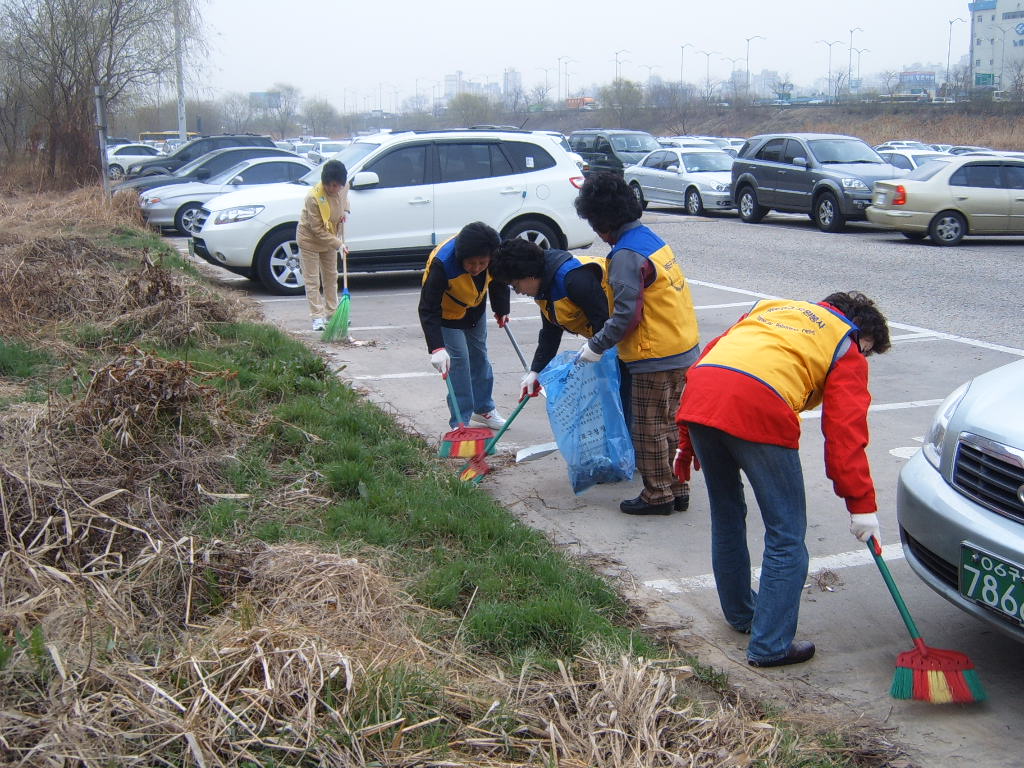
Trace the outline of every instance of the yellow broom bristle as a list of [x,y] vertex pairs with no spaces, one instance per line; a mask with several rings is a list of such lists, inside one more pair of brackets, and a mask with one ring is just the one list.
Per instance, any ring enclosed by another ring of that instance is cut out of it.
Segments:
[[928,670],[929,700],[936,703],[949,703],[953,701],[953,697],[944,671]]

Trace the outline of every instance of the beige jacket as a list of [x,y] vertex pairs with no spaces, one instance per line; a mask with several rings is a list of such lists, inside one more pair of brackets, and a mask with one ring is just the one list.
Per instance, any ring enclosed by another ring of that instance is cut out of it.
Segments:
[[344,245],[344,219],[349,211],[348,187],[346,184],[336,196],[327,195],[330,206],[330,220],[334,224],[337,235],[332,234],[325,226],[318,203],[312,190],[306,196],[297,229],[297,240],[299,248],[303,250],[320,253],[327,251],[336,251]]

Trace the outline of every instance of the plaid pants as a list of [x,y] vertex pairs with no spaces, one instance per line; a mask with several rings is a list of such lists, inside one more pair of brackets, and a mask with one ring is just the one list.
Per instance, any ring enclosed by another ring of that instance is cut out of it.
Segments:
[[631,406],[632,412],[631,430],[638,469],[642,477],[644,488],[640,495],[642,500],[650,504],[670,502],[677,496],[688,495],[688,488],[675,477],[672,470],[675,450],[678,444],[678,434],[675,419],[686,377],[686,368],[632,374]]

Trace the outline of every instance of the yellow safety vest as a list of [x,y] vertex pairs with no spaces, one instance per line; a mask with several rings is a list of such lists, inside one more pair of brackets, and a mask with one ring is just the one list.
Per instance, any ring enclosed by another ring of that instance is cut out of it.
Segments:
[[432,251],[427,260],[422,282],[425,283],[432,267],[432,262],[438,261],[448,277],[448,285],[441,302],[442,316],[443,320],[461,320],[470,309],[484,303],[491,279],[490,270],[486,271],[483,287],[478,289],[472,275],[465,271],[455,254],[456,238],[453,236],[440,244]]
[[756,303],[747,316],[734,325],[699,362],[699,366],[715,366],[735,370],[759,380],[780,395],[796,413],[814,408],[821,403],[826,376],[838,355],[849,347],[843,342],[858,329],[851,322],[841,315],[817,304],[803,301],[768,300]]
[[596,265],[600,270],[600,283],[605,288],[607,283],[607,261],[604,257],[578,256],[573,255],[558,268],[548,289],[548,299],[535,299],[542,313],[549,321],[575,334],[590,338],[599,330],[591,327],[584,311],[574,302],[569,299],[566,293],[565,278],[574,269]]
[[[656,279],[643,292],[643,320],[618,343],[618,356],[623,362],[670,357],[691,350],[699,341],[699,330],[691,294],[685,276],[670,247],[649,228],[641,226],[626,231],[615,244],[608,258],[609,263],[618,250],[629,249],[648,259],[655,269]],[[606,282],[605,287],[609,303],[609,312],[614,313],[614,295],[612,286]]]

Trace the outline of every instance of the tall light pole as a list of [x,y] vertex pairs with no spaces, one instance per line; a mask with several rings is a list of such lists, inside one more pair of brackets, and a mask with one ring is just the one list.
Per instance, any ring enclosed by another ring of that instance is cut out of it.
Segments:
[[1002,38],[999,71],[999,81],[998,90],[1005,90],[1004,83],[1005,42],[1006,34],[1009,29],[998,25],[997,28],[1001,34]]
[[711,91],[710,84],[710,55],[718,55],[718,52],[714,51],[708,51],[700,50],[696,53],[702,54],[706,56],[706,98],[710,100]]
[[569,56],[557,56],[558,68],[556,86],[556,102],[561,102],[561,94],[562,62],[570,58]]
[[966,23],[963,18],[958,17],[953,19],[948,20],[949,27],[949,31],[947,51],[947,64],[945,81],[947,90],[949,89],[950,73],[951,44],[952,34],[952,27],[955,22],[962,22]]
[[652,75],[652,71],[660,67],[657,65],[648,65],[644,64],[640,67],[647,69],[648,73],[647,84],[648,91],[650,91]]
[[863,48],[859,49],[852,49],[857,53],[858,57],[858,66],[857,70],[858,76],[858,81],[862,80],[861,79],[861,57],[862,53],[866,52],[870,52],[870,49]]
[[545,75],[545,94],[549,89],[549,77],[550,67],[537,67],[538,70],[544,71]]
[[832,103],[832,71],[831,67],[832,45],[841,44],[841,41],[834,41],[818,40],[817,43],[821,43],[828,46],[828,69],[827,92],[827,96],[826,103]]
[[745,64],[746,72],[746,93],[748,100],[750,97],[750,65],[749,61],[750,45],[750,41],[757,39],[765,40],[766,38],[760,35],[757,35],[746,38],[746,60]]
[[856,27],[849,30],[850,34],[849,53],[847,80],[847,90],[852,91],[851,87],[852,73],[853,40],[853,34],[857,31],[863,31],[863,28]]
[[622,50],[615,51],[614,55],[615,57],[615,79],[618,80],[621,78],[620,59],[620,54],[631,52],[623,48]]
[[680,46],[681,53],[680,68],[680,89],[682,90],[684,79],[685,49],[688,47],[693,47],[693,45],[689,43],[685,43]]
[[570,96],[569,91],[569,75],[568,68],[569,64],[574,63],[580,63],[576,60],[571,58],[567,58],[563,66],[563,70],[565,81],[565,97],[567,100]]

